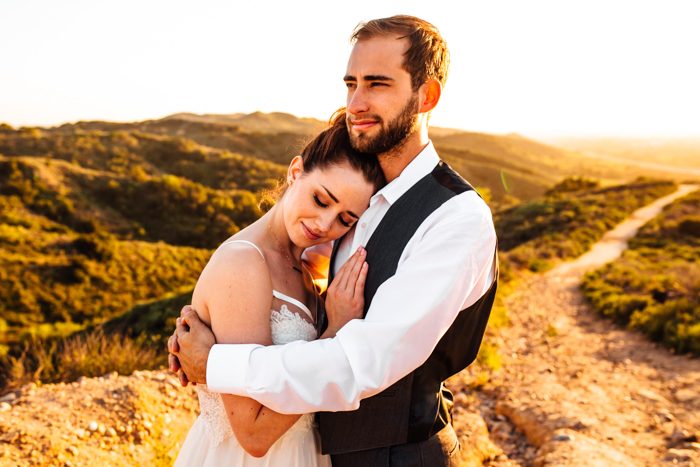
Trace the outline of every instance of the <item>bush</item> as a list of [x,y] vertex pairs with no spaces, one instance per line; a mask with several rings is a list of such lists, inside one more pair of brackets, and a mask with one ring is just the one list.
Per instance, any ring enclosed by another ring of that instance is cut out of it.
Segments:
[[678,229],[682,234],[700,238],[700,217],[687,217],[679,222]]
[[565,179],[546,192],[547,196],[564,193],[567,193],[585,190],[590,190],[599,187],[599,182],[595,180],[587,179],[583,177],[572,177]]
[[700,240],[692,234],[696,222],[700,217],[700,193],[696,192],[678,200],[666,208],[662,214],[641,228],[636,238],[629,242],[630,249],[624,252],[621,258],[606,266],[585,276],[582,285],[583,293],[598,312],[619,324],[639,331],[679,352],[690,352],[700,356]]

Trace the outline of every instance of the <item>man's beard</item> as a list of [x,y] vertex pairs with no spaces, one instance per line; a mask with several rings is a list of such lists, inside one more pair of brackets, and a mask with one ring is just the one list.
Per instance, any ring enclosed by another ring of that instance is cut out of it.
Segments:
[[[348,130],[352,147],[357,151],[362,153],[381,154],[386,153],[399,148],[414,131],[417,127],[418,115],[418,93],[415,93],[407,103],[398,116],[389,122],[388,125],[382,127],[380,132],[376,136],[372,137],[362,133],[357,134],[353,134],[351,130],[351,125],[348,120]],[[383,123],[380,118],[379,123]]]

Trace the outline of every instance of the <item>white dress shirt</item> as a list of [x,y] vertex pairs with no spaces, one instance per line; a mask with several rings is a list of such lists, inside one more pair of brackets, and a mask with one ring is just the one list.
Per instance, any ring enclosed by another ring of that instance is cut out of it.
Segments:
[[[352,320],[341,329],[334,338],[308,342],[298,341],[282,346],[263,346],[255,344],[216,344],[210,351],[207,368],[207,384],[212,391],[250,397],[278,412],[295,414],[322,411],[344,411],[357,409],[361,400],[382,391],[424,363],[461,310],[475,303],[493,283],[496,237],[490,209],[474,191],[467,191],[451,198],[430,215],[420,226],[403,251],[396,274],[379,287],[364,319]],[[367,209],[339,247],[335,263],[336,271],[360,245],[365,245],[387,211],[408,189],[433,170],[440,160],[430,142],[398,177],[373,196]]]

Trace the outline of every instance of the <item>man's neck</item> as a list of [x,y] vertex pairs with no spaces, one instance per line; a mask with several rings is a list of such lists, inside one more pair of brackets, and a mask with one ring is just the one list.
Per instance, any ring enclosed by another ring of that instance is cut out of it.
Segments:
[[425,148],[429,143],[427,126],[421,125],[421,128],[416,131],[407,138],[401,143],[385,153],[379,154],[378,159],[388,184],[399,176],[402,172]]

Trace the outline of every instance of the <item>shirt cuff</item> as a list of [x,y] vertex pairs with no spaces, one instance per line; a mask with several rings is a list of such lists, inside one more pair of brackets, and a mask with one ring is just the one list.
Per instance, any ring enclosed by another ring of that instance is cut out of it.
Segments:
[[213,392],[229,394],[248,397],[246,386],[248,364],[251,352],[255,349],[262,346],[255,344],[216,344],[211,349],[208,357],[206,375],[208,389]]

